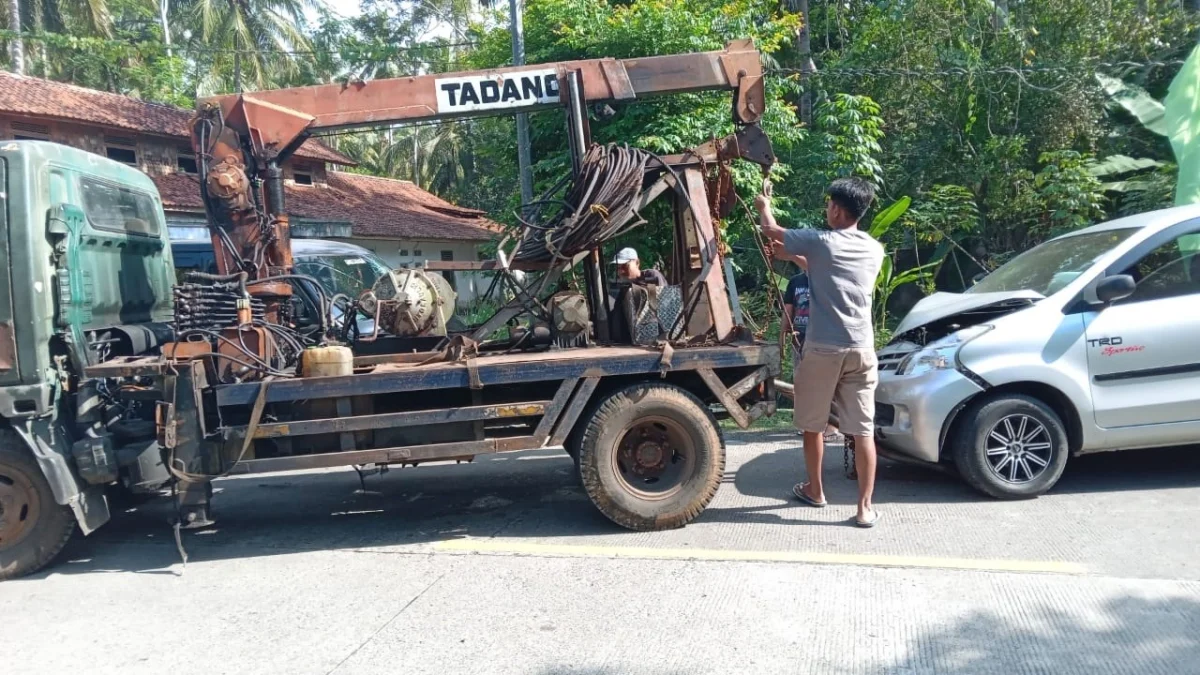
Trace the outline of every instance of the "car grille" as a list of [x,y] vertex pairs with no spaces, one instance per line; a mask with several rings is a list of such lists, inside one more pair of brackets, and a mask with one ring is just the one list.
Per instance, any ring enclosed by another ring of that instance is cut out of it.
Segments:
[[876,403],[875,407],[874,424],[878,427],[890,427],[894,425],[895,419],[895,408],[892,404]]
[[901,341],[889,344],[877,352],[878,368],[881,371],[896,371],[900,363],[907,356],[921,347],[913,342]]

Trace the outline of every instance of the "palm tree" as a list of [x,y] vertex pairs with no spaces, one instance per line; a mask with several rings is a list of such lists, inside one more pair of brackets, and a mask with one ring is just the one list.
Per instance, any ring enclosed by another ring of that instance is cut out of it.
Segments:
[[[13,72],[19,75],[24,74],[24,65],[23,42],[19,37],[12,39],[9,46],[10,50],[11,67]],[[7,7],[8,23],[9,29],[19,34],[21,30],[21,9],[19,0],[9,0]]]
[[203,92],[227,91],[242,86],[254,89],[271,88],[280,77],[295,74],[299,69],[299,62],[313,49],[303,29],[303,12],[314,0],[181,0],[173,10],[177,26],[189,26],[190,44],[198,62],[198,89]]
[[[24,3],[19,0],[9,0],[4,8],[9,29],[20,34],[24,26],[36,33],[47,32],[77,36],[112,37],[113,19],[107,0],[30,0]],[[10,42],[11,67],[15,73],[23,74],[25,66],[24,40],[17,38]],[[32,48],[33,57],[43,74],[47,67],[47,56],[44,43],[35,43]]]

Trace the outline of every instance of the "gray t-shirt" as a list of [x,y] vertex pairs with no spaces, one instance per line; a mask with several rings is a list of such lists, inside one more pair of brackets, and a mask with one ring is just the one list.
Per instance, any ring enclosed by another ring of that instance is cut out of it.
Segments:
[[806,257],[811,291],[807,343],[846,348],[875,348],[872,321],[872,295],[885,253],[882,245],[865,232],[855,228],[841,230],[823,231],[808,229],[793,229],[785,232],[784,247],[789,253]]

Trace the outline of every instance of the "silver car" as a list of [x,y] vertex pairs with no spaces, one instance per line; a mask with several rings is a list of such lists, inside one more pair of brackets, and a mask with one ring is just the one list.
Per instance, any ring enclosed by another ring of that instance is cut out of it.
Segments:
[[919,302],[897,327],[892,341],[879,352],[880,374],[875,422],[880,449],[924,462],[952,464],[974,488],[999,499],[1040,496],[1057,482],[1070,456],[1092,452],[1200,443],[1200,205],[1168,209],[1116,220],[1055,238],[1017,256],[961,294],[937,293]]

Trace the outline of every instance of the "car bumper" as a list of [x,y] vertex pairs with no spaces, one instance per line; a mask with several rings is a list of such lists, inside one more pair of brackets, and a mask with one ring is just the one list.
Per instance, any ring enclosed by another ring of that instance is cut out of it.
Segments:
[[877,441],[884,447],[922,461],[939,462],[941,434],[946,421],[961,403],[983,391],[981,387],[955,370],[937,370],[914,376],[902,376],[887,372],[881,373],[876,395],[876,407],[875,424]]

